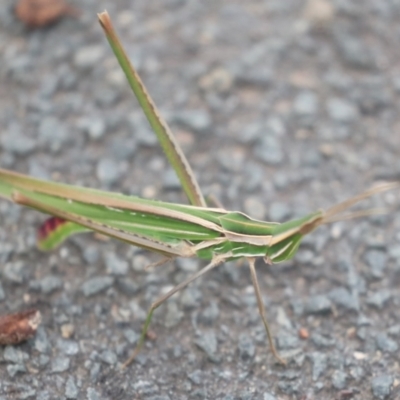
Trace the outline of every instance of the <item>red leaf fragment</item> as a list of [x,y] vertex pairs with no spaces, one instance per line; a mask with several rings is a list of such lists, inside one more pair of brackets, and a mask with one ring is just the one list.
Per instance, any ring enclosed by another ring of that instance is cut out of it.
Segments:
[[21,312],[0,316],[0,345],[12,345],[20,343],[27,340],[36,334],[37,329],[41,322],[41,315],[40,311],[34,309]]

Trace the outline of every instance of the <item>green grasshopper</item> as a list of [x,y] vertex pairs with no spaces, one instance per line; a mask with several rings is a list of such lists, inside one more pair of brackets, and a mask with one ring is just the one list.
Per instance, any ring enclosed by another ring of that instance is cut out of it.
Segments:
[[138,75],[129,61],[112,26],[109,16],[105,11],[99,15],[99,21],[114,52],[136,96],[159,140],[170,162],[176,171],[191,205],[184,205],[164,202],[40,180],[0,168],[0,196],[15,202],[54,216],[40,229],[38,244],[43,251],[53,249],[69,236],[84,231],[94,231],[158,253],[163,256],[159,264],[180,257],[197,257],[210,261],[207,265],[155,301],[150,307],[136,349],[123,366],[130,364],[142,346],[154,312],[163,302],[201,276],[228,260],[247,259],[260,313],[272,353],[279,362],[285,363],[276,350],[271,332],[269,328],[254,265],[256,258],[262,257],[267,265],[291,259],[295,254],[303,237],[321,225],[338,220],[356,217],[373,213],[373,209],[356,213],[344,213],[348,208],[373,195],[399,186],[398,182],[384,183],[332,207],[326,211],[317,211],[298,219],[282,223],[257,221],[240,212],[231,212],[221,208],[211,208],[207,206],[190,166],[166,123],[160,115]]

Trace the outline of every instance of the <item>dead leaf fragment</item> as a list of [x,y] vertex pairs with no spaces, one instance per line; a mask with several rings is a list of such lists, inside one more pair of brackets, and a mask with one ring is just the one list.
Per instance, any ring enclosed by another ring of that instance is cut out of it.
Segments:
[[299,329],[298,333],[300,338],[304,340],[305,340],[309,338],[309,332],[305,327],[304,329],[303,327]]
[[22,21],[28,28],[38,28],[46,26],[55,22],[64,16],[78,17],[80,13],[78,9],[70,5],[63,0],[20,0],[15,7],[15,13],[18,19]]
[[37,310],[28,310],[26,311],[0,316],[0,345],[12,345],[17,344],[29,339],[36,333],[37,329],[41,322],[41,313]]

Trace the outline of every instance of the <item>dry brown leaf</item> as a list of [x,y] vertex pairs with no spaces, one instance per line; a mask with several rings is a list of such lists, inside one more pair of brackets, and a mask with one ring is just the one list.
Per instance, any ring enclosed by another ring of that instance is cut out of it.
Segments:
[[22,21],[28,28],[37,28],[46,26],[55,22],[64,16],[68,15],[75,17],[79,16],[80,12],[78,9],[70,5],[63,0],[19,0],[15,8],[15,13],[18,19]]
[[37,329],[41,322],[41,313],[37,310],[28,310],[26,311],[0,316],[0,345],[12,345],[17,344],[29,339],[36,333]]

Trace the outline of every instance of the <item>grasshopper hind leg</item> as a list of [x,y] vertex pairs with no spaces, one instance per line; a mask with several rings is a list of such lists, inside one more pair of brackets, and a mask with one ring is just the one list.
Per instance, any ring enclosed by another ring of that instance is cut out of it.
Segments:
[[275,346],[271,332],[267,321],[265,308],[262,300],[261,293],[256,273],[255,264],[255,258],[248,258],[249,267],[252,281],[257,301],[259,312],[265,328],[269,344],[271,350],[273,355],[277,360],[280,364],[286,365],[287,363],[279,354]]

